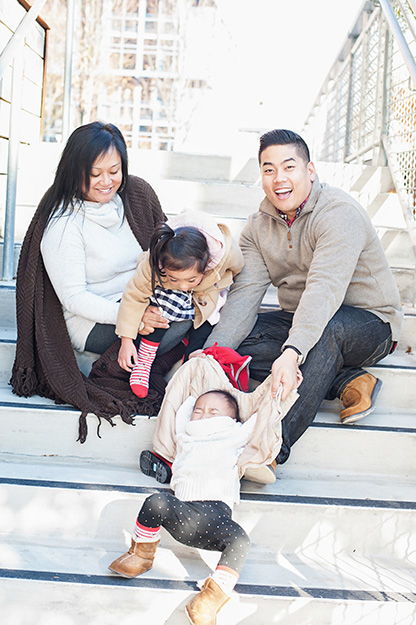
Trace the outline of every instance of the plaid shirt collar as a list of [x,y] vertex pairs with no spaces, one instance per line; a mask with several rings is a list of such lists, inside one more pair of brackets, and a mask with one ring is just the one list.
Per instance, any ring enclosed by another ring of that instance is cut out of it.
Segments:
[[291,219],[289,219],[287,215],[278,209],[276,209],[279,215],[287,224],[289,228],[290,228],[294,221],[297,219],[306,203],[309,198],[309,196],[308,196],[301,205],[297,208],[295,216]]

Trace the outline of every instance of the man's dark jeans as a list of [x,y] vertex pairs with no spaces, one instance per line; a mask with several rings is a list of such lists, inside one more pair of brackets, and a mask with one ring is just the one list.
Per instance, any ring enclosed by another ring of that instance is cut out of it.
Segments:
[[[339,397],[347,384],[366,372],[360,367],[370,367],[386,356],[391,351],[392,341],[390,324],[384,322],[374,314],[362,309],[343,305],[331,319],[318,342],[309,353],[304,364],[300,367],[304,378],[298,390],[300,396],[282,421],[283,439],[282,447],[276,461],[281,465],[288,459],[291,447],[300,437],[313,421],[323,400]],[[269,375],[273,362],[281,353],[281,346],[287,340],[294,314],[282,311],[272,311],[259,314],[256,324],[249,336],[242,342],[237,351],[242,355],[251,355],[250,374],[254,379],[262,381]]]

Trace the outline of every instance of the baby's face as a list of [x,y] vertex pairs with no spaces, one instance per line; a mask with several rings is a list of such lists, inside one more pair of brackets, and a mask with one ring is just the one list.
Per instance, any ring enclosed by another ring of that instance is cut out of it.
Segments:
[[219,416],[230,416],[231,409],[229,403],[225,397],[219,394],[214,393],[210,393],[199,398],[196,402],[190,420],[193,421]]

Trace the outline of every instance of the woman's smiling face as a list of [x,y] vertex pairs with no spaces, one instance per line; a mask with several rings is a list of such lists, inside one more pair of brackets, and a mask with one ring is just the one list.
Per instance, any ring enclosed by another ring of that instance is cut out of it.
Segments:
[[120,155],[114,147],[98,157],[94,162],[91,169],[89,180],[89,189],[85,193],[85,200],[100,203],[107,203],[114,197],[121,185],[123,176],[122,171],[122,165]]

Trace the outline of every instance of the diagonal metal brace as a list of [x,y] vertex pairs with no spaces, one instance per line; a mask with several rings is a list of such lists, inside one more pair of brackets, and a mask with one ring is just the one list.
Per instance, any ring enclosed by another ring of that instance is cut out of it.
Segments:
[[5,71],[11,64],[16,52],[20,49],[20,45],[27,35],[31,27],[39,16],[40,12],[47,0],[35,0],[32,6],[20,22],[16,30],[4,48],[0,55],[0,79],[2,78]]

